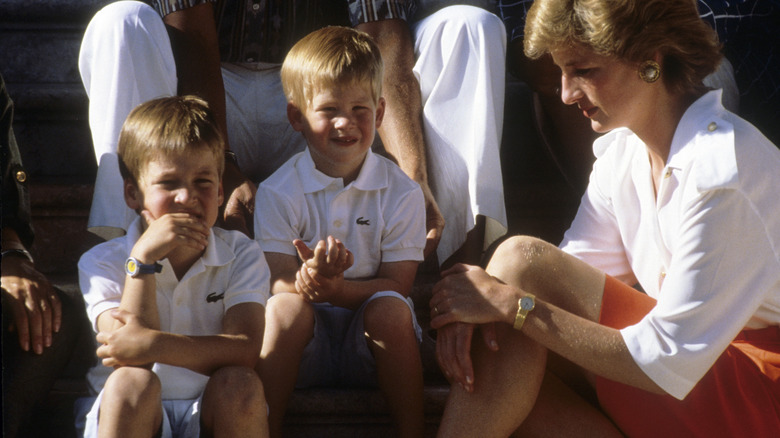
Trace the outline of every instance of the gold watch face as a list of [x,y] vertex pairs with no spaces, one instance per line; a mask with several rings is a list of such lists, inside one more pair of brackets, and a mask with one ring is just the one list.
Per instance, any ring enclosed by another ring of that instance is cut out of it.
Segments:
[[131,258],[126,261],[126,273],[132,276],[138,271],[138,266],[135,260]]
[[527,312],[533,309],[535,305],[535,303],[534,299],[528,296],[521,298],[520,305],[521,309]]

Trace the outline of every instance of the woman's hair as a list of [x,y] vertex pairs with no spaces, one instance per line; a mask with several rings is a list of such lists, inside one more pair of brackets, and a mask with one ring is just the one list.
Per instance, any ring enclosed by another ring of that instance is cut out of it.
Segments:
[[524,51],[529,58],[536,59],[547,53],[562,48],[584,46],[601,55],[613,57],[635,64],[654,59],[656,52],[661,55],[662,78],[669,89],[675,92],[689,93],[700,88],[703,79],[717,68],[721,59],[720,47],[716,34],[698,15],[695,0],[536,0],[526,16]]
[[220,174],[224,171],[224,139],[213,114],[204,100],[195,96],[174,96],[155,99],[144,103],[133,109],[124,123],[118,141],[118,154],[121,174],[124,179],[131,178],[137,182],[143,169],[147,163],[159,157],[167,157],[179,155],[202,149],[212,152]]
[[380,99],[382,88],[383,64],[378,47],[368,34],[350,28],[338,26],[330,26],[310,33],[295,44],[287,55],[281,69],[282,84],[287,100],[300,108],[307,108],[316,90],[339,84],[354,83],[368,86],[375,103]]

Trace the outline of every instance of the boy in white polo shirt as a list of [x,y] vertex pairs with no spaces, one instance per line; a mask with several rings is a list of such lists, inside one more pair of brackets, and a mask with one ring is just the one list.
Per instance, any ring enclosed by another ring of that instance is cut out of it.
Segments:
[[254,370],[259,354],[264,324],[264,306],[268,296],[269,270],[258,244],[241,233],[213,228],[223,199],[224,142],[214,118],[203,99],[188,96],[163,98],[144,103],[131,112],[120,134],[118,150],[127,206],[140,213],[126,235],[98,245],[83,255],[79,263],[80,284],[99,345],[97,356],[103,360],[88,375],[92,388],[100,392],[85,420],[85,436],[199,436],[254,437],[267,436],[266,407],[262,385]]
[[425,214],[422,190],[392,162],[371,152],[370,148],[386,107],[381,95],[382,61],[375,43],[365,34],[349,28],[329,27],[312,33],[298,42],[288,54],[281,71],[291,125],[305,136],[309,148],[292,158],[260,185],[256,199],[255,233],[270,265],[272,298],[268,301],[266,333],[258,369],[264,383],[270,411],[269,422],[272,437],[280,435],[286,404],[294,388],[318,385],[377,386],[383,391],[402,437],[422,436],[424,426],[422,367],[419,352],[420,331],[409,295],[425,243]]

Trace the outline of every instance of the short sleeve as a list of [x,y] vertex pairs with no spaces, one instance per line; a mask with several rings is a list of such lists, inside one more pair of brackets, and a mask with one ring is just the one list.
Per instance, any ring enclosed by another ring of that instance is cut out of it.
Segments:
[[[297,216],[293,208],[293,203],[285,194],[265,185],[261,184],[257,191],[255,211],[255,238],[264,252],[273,252],[296,256],[297,252],[291,241],[300,237],[296,232]],[[305,202],[301,199],[301,205]]]
[[399,199],[395,207],[388,210],[392,213],[387,217],[381,244],[382,254],[382,262],[413,261],[422,261],[426,237],[424,201],[422,191],[418,186]]

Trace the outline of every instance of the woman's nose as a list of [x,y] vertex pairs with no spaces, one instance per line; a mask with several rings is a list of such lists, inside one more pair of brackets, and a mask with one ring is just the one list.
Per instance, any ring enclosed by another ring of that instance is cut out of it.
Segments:
[[578,86],[576,82],[568,78],[564,74],[561,77],[561,85],[559,93],[561,99],[564,104],[568,105],[576,103],[582,96],[583,94],[581,90]]

